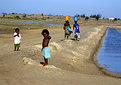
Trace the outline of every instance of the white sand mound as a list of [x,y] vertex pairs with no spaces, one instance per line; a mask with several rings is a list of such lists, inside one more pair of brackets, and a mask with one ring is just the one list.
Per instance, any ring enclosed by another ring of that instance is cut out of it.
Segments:
[[23,60],[24,64],[28,64],[32,65],[43,66],[30,58],[24,57]]
[[51,42],[49,46],[50,50],[52,51],[56,51],[61,49],[62,48],[59,44],[55,42]]
[[41,49],[42,47],[41,43],[40,45],[36,45],[33,47]]
[[58,68],[53,65],[49,65],[45,66],[45,68],[49,68],[60,69]]
[[[24,64],[28,64],[32,65],[39,66],[43,67],[43,65],[42,65],[39,63],[35,61],[30,58],[24,57],[23,60]],[[49,66],[44,66],[46,68],[54,68],[59,69],[57,68],[53,65],[47,65]]]

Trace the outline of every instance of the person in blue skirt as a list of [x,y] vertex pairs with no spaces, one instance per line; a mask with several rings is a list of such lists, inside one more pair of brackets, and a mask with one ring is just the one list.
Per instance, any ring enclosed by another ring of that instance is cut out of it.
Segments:
[[44,66],[48,65],[48,58],[52,57],[51,56],[50,51],[48,45],[51,38],[49,35],[49,31],[46,29],[45,28],[42,32],[43,37],[44,37],[42,45],[42,51],[44,59],[45,63],[44,61],[43,67]]
[[73,26],[74,34],[75,32],[74,39],[77,40],[78,40],[78,36],[80,32],[79,28],[79,24],[78,26],[77,21],[75,21],[75,24]]

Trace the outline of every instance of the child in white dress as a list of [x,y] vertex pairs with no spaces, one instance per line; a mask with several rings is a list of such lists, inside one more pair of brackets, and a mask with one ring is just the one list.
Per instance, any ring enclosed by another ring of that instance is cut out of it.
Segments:
[[19,28],[16,28],[14,34],[14,51],[19,51],[20,43],[21,38],[21,34],[18,32],[20,31]]

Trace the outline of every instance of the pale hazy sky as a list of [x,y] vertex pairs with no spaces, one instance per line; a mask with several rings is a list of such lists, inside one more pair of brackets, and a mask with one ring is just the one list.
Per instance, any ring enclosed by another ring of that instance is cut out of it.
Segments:
[[103,17],[114,17],[121,18],[121,0],[0,0],[0,13],[21,13],[34,14],[38,14],[42,13],[46,14],[63,15],[70,15],[74,16],[76,14],[85,14],[89,16],[92,14],[102,14]]

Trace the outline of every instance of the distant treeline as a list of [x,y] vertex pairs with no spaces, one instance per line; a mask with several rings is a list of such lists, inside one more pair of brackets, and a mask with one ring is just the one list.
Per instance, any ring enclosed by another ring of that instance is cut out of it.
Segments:
[[33,15],[37,15],[35,14],[28,14],[14,13],[1,13],[2,15],[0,18],[13,19],[20,19],[33,20],[38,20],[40,19],[45,20],[50,18],[48,17],[46,18],[42,16],[44,16],[43,12],[42,15],[41,13],[42,18],[39,18]]
[[[87,16],[84,14],[81,15],[77,14],[74,16],[78,17],[85,18],[85,20],[88,20],[90,18],[94,18],[98,21],[101,17],[102,19],[108,19],[109,18],[104,18],[104,17],[102,18],[102,14],[101,16],[101,14],[95,14],[88,16]],[[120,18],[115,18],[114,21],[120,20]]]
[[[2,17],[0,17],[1,18],[15,19],[20,19],[33,20],[38,20],[42,19],[43,20],[50,19],[50,17],[54,16],[60,16],[58,15],[53,15],[52,14],[46,15],[42,14],[44,13],[38,15],[42,16],[40,17],[42,18],[34,16],[38,14],[28,14],[14,13],[2,13]],[[102,18],[102,16],[101,14],[93,14],[89,16],[87,16],[84,14],[81,15],[77,14],[73,17],[77,16],[75,17],[80,17],[85,19],[86,21],[91,18],[96,19],[98,21],[100,19],[109,19],[107,18],[103,18],[105,17]],[[120,20],[120,18],[115,18],[114,21]],[[63,16],[57,19],[62,19],[64,18],[61,18],[65,16],[60,15]],[[7,16],[7,15],[11,15],[12,16]],[[52,17],[54,18],[56,17]],[[46,17],[45,18],[45,16],[46,16]],[[47,16],[48,16],[48,17],[47,18]]]

